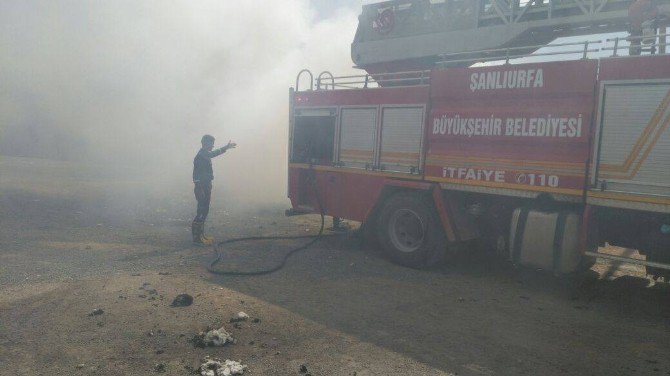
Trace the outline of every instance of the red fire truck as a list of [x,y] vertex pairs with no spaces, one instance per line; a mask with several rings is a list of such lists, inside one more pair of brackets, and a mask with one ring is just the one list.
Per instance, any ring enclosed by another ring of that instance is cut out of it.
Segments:
[[[537,52],[531,56],[564,54],[567,59],[534,63],[516,59],[545,45],[505,45],[501,48],[424,56],[415,53],[409,61],[390,56],[388,61],[369,61],[367,75],[336,77],[325,71],[314,81],[307,70],[297,76],[309,79],[308,87],[301,90],[299,80],[289,94],[290,114],[288,193],[295,213],[319,213],[362,222],[365,232],[381,245],[391,259],[405,266],[423,267],[438,261],[457,244],[477,240],[518,263],[568,274],[591,266],[595,256],[645,264],[650,275],[669,277],[670,264],[670,56],[665,54],[665,33],[656,29],[652,42],[646,33],[640,56],[621,56],[628,38],[559,44],[559,52]],[[406,42],[407,36],[392,34],[414,2],[393,1],[364,7],[364,14],[376,14],[380,17],[361,17],[357,40],[352,47],[355,61],[365,62],[364,27],[376,32],[376,47]],[[624,259],[595,251],[604,243],[640,250],[647,260]],[[476,14],[486,22],[477,22],[471,33],[490,33],[490,21],[483,8]],[[450,3],[446,1],[417,8],[422,16]],[[612,57],[588,58],[591,53],[608,50]],[[546,6],[556,2],[527,2],[529,7]],[[504,64],[474,64],[503,58]],[[616,8],[610,19],[617,19],[623,10]],[[432,38],[430,30],[415,38]],[[534,18],[526,26],[541,22]]]

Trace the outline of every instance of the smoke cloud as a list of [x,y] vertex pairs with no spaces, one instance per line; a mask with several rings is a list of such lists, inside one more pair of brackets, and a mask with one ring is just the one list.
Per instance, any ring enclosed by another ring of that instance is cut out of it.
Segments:
[[200,137],[206,133],[214,135],[219,146],[233,139],[239,147],[214,161],[216,190],[236,200],[254,204],[285,203],[288,112],[288,91],[300,69],[308,68],[317,73],[325,69],[340,73],[352,73],[349,47],[355,32],[359,6],[343,7],[320,18],[307,0],[259,1],[174,1],[142,0],[90,1],[40,0],[18,1],[0,1],[0,154],[87,161],[103,172],[140,176],[190,188],[192,159],[199,147]]

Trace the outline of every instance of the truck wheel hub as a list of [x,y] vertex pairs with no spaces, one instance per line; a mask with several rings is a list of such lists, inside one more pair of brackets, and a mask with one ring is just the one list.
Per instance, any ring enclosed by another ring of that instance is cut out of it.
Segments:
[[395,248],[402,252],[415,252],[423,243],[425,234],[423,222],[417,213],[408,209],[400,209],[395,212],[390,219],[389,224],[389,231],[390,239]]

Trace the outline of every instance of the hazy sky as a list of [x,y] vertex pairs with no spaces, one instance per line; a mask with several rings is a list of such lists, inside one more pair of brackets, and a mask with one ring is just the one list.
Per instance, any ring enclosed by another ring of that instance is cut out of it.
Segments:
[[[358,12],[364,2],[364,1],[360,0],[310,0],[310,2],[318,12],[318,18],[326,18],[330,17],[333,13],[339,9],[344,8],[348,8],[353,9]],[[365,1],[365,3],[369,3],[372,1]]]

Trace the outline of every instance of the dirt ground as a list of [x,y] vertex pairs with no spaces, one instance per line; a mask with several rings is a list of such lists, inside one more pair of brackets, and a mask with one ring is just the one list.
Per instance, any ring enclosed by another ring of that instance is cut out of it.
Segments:
[[[352,234],[327,238],[289,260],[284,270],[260,277],[223,277],[209,274],[203,266],[212,258],[212,249],[191,246],[189,225],[194,206],[190,184],[168,189],[157,182],[96,173],[73,163],[6,157],[0,158],[0,375],[116,375],[190,375],[205,355],[242,361],[251,375],[299,375],[301,364],[313,375],[670,375],[670,287],[647,280],[639,267],[600,263],[579,280],[563,280],[535,271],[517,270],[505,263],[468,250],[455,261],[429,271],[416,271],[391,264],[377,251],[367,248]],[[248,235],[312,234],[318,230],[318,216],[283,218],[283,206],[244,208],[231,198],[218,198],[216,185],[208,230],[220,239]],[[239,243],[229,247],[221,267],[254,269],[274,265],[297,241]],[[196,332],[223,324],[238,341],[223,348],[196,348],[188,341]],[[195,303],[188,307],[170,307],[171,300],[179,293],[192,294]],[[240,310],[261,321],[246,321],[235,327],[227,321]],[[96,307],[105,311],[102,315],[88,316]]]

